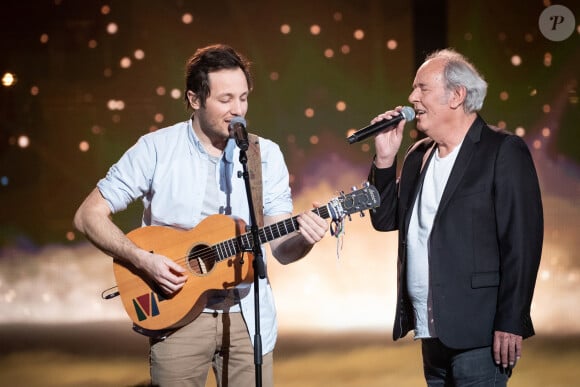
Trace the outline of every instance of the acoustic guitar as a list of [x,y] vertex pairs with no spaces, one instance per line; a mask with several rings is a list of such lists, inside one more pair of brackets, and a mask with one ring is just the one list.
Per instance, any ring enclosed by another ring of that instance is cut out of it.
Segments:
[[[241,283],[253,281],[252,253],[253,238],[244,221],[217,214],[206,218],[191,230],[180,230],[164,226],[147,226],[136,229],[128,233],[127,237],[139,247],[148,251],[166,256],[186,269],[187,280],[182,288],[169,298],[154,284],[147,280],[136,269],[117,260],[113,261],[114,274],[119,294],[125,309],[134,324],[134,328],[137,332],[150,336],[156,336],[165,331],[178,328],[192,321],[202,312],[207,300],[207,291],[214,289],[230,289]],[[324,206],[312,210],[323,218],[339,222],[351,214],[378,207],[380,203],[380,197],[376,188],[366,183],[362,188],[347,194],[342,193]],[[259,240],[263,244],[298,230],[297,216],[264,227],[258,230]]]

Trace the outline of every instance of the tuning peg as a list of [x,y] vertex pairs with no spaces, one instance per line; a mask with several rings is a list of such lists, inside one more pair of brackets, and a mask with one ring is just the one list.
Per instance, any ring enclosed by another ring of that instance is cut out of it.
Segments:
[[362,211],[360,211],[360,215],[361,219],[363,217],[365,217],[365,213]]
[[352,193],[353,192],[357,190],[357,187],[356,186],[352,186],[351,189]]
[[362,187],[364,188],[368,188],[370,185],[371,184],[367,181],[366,181],[362,183]]

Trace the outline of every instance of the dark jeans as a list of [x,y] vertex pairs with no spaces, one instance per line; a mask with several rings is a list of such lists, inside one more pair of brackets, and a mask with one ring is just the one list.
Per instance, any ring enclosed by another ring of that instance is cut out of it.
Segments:
[[496,365],[493,358],[492,347],[487,347],[462,350],[457,350],[446,347],[438,338],[422,339],[423,368],[428,387],[505,387],[512,370],[501,367]]

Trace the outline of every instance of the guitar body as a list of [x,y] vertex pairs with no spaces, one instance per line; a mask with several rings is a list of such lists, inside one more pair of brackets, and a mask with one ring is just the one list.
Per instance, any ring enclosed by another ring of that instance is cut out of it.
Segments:
[[145,280],[140,272],[114,259],[113,269],[118,288],[125,310],[136,326],[148,331],[158,331],[178,328],[192,321],[202,312],[207,300],[207,292],[212,289],[230,289],[243,282],[253,281],[252,254],[248,252],[237,253],[225,259],[219,259],[212,246],[225,239],[234,238],[245,233],[245,222],[222,215],[214,215],[205,219],[192,229],[185,231],[162,226],[149,226],[136,229],[127,234],[128,238],[142,249],[168,257],[186,269],[187,281],[180,291],[168,298],[152,284]]

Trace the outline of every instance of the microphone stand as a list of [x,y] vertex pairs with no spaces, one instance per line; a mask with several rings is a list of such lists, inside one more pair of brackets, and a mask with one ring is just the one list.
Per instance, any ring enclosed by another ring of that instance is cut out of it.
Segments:
[[254,300],[255,308],[254,312],[255,324],[254,347],[255,378],[257,387],[261,387],[262,383],[262,345],[260,329],[259,288],[259,279],[266,277],[260,240],[259,237],[259,229],[257,224],[251,190],[247,161],[248,161],[246,151],[248,147],[247,141],[239,141],[238,145],[240,149],[240,153],[239,160],[243,167],[243,173],[238,171],[238,177],[243,177],[244,179],[249,207],[249,211],[251,223],[251,232],[253,243],[251,250],[247,250],[253,252],[254,284]]

